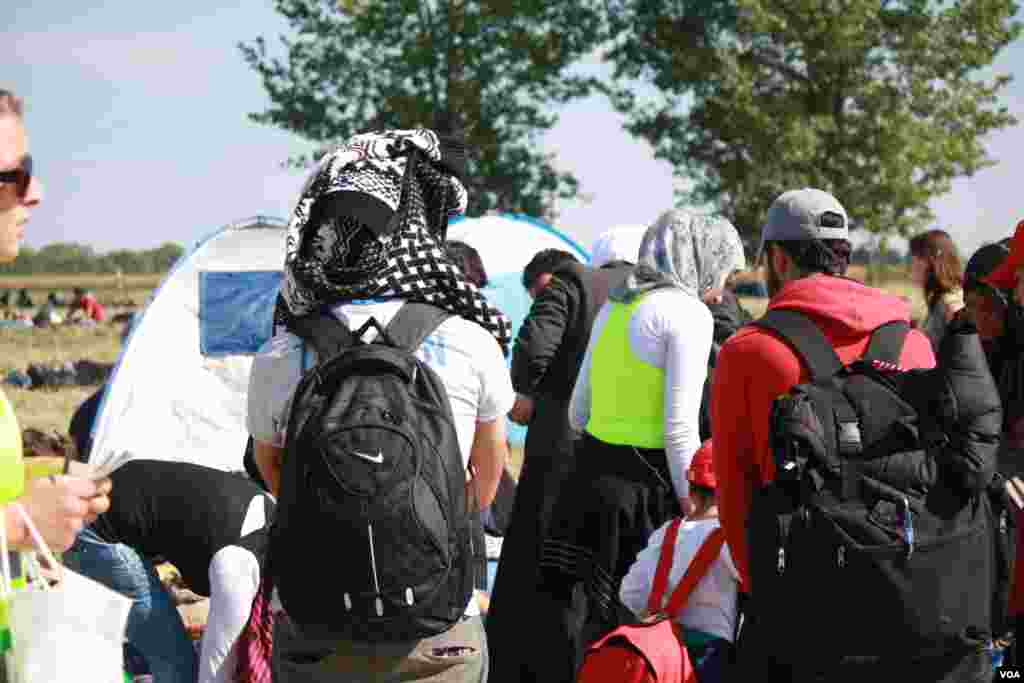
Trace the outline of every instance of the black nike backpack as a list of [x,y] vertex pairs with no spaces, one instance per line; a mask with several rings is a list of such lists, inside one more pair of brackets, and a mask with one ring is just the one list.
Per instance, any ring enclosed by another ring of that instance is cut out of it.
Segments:
[[775,332],[797,352],[811,378],[775,400],[771,415],[771,444],[777,477],[754,495],[747,522],[752,593],[749,609],[760,649],[782,664],[827,672],[848,663],[904,663],[920,657],[975,651],[1006,631],[1005,612],[1014,554],[1015,528],[1003,482],[995,472],[1001,425],[1001,404],[975,329],[968,325],[952,326],[940,349],[936,369],[902,371],[897,365],[909,327],[901,322],[876,329],[864,358],[845,367],[814,321],[793,310],[773,310],[752,324]]
[[[276,519],[271,534],[268,571],[289,619],[311,636],[360,641],[408,641],[443,633],[460,620],[472,595],[473,581],[471,528],[466,475],[447,392],[438,375],[413,353],[449,314],[429,305],[406,303],[383,331],[373,318],[354,333],[330,314],[303,318],[288,327],[316,349],[319,362],[304,374],[291,400]],[[380,333],[370,344],[361,339],[371,325]]]

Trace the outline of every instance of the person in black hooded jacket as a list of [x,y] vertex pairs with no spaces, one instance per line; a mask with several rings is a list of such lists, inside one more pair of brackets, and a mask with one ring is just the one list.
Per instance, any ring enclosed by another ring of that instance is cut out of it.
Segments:
[[702,442],[712,438],[710,406],[714,369],[717,363],[718,352],[725,341],[746,324],[752,321],[753,317],[742,305],[732,290],[727,286],[721,289],[710,290],[702,299],[712,314],[714,326],[711,352],[709,358],[709,369],[703,392],[699,415],[699,429]]
[[1012,287],[994,285],[988,280],[1005,262],[1010,253],[1010,238],[983,246],[972,255],[965,269],[963,288],[966,306],[960,314],[975,324],[981,337],[992,374],[996,380],[1004,411],[1004,437],[1000,451],[1000,471],[1007,477],[1019,476],[1024,470],[1024,309],[1014,298]]
[[533,623],[538,617],[537,587],[539,550],[546,534],[555,500],[571,467],[576,437],[569,426],[568,407],[596,314],[607,298],[608,291],[625,280],[631,266],[618,259],[598,268],[585,266],[563,251],[564,256],[541,252],[524,272],[523,285],[535,300],[518,334],[512,353],[511,375],[518,399],[509,416],[513,421],[529,425],[525,446],[525,457],[518,482],[513,510],[501,553],[486,624],[489,650],[491,683],[535,680],[540,678],[534,667],[543,661],[542,642],[524,646],[524,640],[536,634]]
[[[1024,470],[1024,308],[1014,290],[1020,291],[1016,276],[1024,251],[1024,222],[1021,222],[1014,237],[981,247],[971,258],[966,266],[963,286],[966,307],[960,314],[974,322],[983,341],[991,372],[996,381],[1003,408],[1003,432],[998,453],[999,471],[1011,484],[1020,483]],[[1020,666],[1024,658],[1024,652],[1020,652],[1020,639],[1024,632],[1024,535],[1024,515],[1018,510],[1017,522],[1018,526],[1015,573],[1008,600],[1008,613],[1017,641],[1006,651],[1005,666]]]

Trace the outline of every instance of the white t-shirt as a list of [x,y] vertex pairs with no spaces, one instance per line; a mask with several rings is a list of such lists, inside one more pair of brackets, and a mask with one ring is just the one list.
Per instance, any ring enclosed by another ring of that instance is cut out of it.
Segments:
[[[699,412],[707,373],[713,334],[713,319],[709,309],[702,301],[680,290],[666,288],[648,293],[634,311],[629,322],[628,336],[631,352],[641,360],[665,371],[664,419],[665,451],[672,482],[678,497],[684,500],[688,494],[687,471],[693,456],[700,445]],[[610,301],[599,311],[573,393],[569,410],[570,423],[578,431],[583,432],[590,418],[591,402],[590,372],[592,351],[600,337],[611,309]]]
[[[711,565],[707,573],[697,584],[676,620],[682,626],[732,641],[737,617],[737,593],[740,579],[727,545],[723,545],[720,555]],[[620,586],[620,599],[629,609],[638,615],[646,609],[661,552],[661,548],[670,520],[652,534],[645,549],[640,552]],[[717,519],[684,522],[679,530],[668,585],[664,598],[666,603],[673,589],[682,581],[686,570],[709,534],[720,525]]]
[[[497,341],[482,326],[453,315],[443,322],[422,344],[415,355],[438,374],[448,394],[464,464],[468,466],[477,423],[487,423],[504,417],[514,404],[515,397],[507,365]],[[247,426],[254,439],[283,447],[290,400],[304,370],[316,364],[316,354],[295,335],[285,333],[274,336],[254,358],[249,385]],[[403,303],[398,300],[345,303],[333,309],[332,313],[354,331],[373,316],[382,327],[387,325]],[[471,598],[467,614],[478,614],[477,602]],[[376,332],[371,328],[363,339],[370,342]]]

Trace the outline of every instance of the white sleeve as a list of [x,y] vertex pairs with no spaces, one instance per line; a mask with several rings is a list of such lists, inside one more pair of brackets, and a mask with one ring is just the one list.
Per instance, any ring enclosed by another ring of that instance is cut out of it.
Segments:
[[738,583],[743,582],[736,567],[729,548],[728,543],[724,543],[720,555],[720,559],[725,565],[729,573]]
[[653,586],[653,582],[661,552],[661,547],[666,530],[671,521],[669,521],[653,533],[649,539],[647,545],[639,554],[621,583],[620,596],[622,603],[638,616],[646,610],[649,597]]
[[207,625],[202,638],[198,663],[198,683],[232,683],[236,678],[237,653],[234,646],[248,621],[261,578],[259,564],[255,556],[249,551],[238,546],[227,546],[214,555],[208,571],[211,586],[210,607]]
[[487,334],[487,338],[474,360],[479,362],[480,398],[477,411],[477,422],[482,423],[492,422],[508,413],[513,407],[515,400],[515,393],[512,385],[510,372],[500,347],[494,338]]
[[713,319],[707,307],[697,299],[692,299],[684,305],[659,308],[663,313],[665,387],[664,406],[665,450],[673,485],[680,500],[688,496],[687,471],[693,456],[700,445],[699,413],[707,372],[713,332]]
[[591,401],[590,371],[592,363],[592,351],[603,330],[610,308],[609,304],[605,303],[600,310],[595,320],[585,353],[573,390],[569,406],[569,426],[577,432],[583,432],[590,418]]
[[247,401],[247,429],[254,439],[283,448],[287,407],[292,393],[297,385],[302,373],[302,346],[288,337],[274,337],[254,359],[251,368]]

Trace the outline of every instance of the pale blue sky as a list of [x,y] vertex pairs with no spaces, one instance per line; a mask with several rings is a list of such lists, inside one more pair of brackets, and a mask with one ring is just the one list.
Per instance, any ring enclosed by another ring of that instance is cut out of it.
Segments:
[[[286,217],[303,174],[281,168],[280,161],[306,148],[301,140],[285,132],[248,122],[246,113],[263,109],[268,101],[257,76],[244,63],[234,44],[260,35],[273,36],[288,28],[267,2],[199,0],[154,3],[121,1],[56,3],[4,0],[6,26],[0,32],[0,87],[12,88],[27,99],[27,116],[33,154],[46,187],[46,199],[28,227],[26,243],[35,247],[54,241],[88,242],[100,250],[152,247],[167,240],[188,243],[227,222],[259,213]],[[629,138],[621,129],[621,118],[599,97],[564,107],[559,124],[542,138],[545,149],[556,154],[558,166],[574,171],[591,203],[564,203],[557,226],[588,245],[597,234],[620,223],[649,223],[672,204],[672,176],[667,164],[654,160],[647,145]],[[1020,196],[1024,165],[1024,128],[1018,127],[995,134],[987,143],[1000,165],[956,182],[951,193],[934,201],[938,226],[949,230],[968,254],[982,242],[1005,236],[1024,215]],[[998,71],[1024,76],[1024,48],[1019,41],[1005,51],[995,66]],[[1024,121],[1024,80],[1008,87],[1003,101]]]

